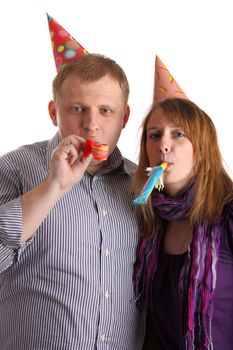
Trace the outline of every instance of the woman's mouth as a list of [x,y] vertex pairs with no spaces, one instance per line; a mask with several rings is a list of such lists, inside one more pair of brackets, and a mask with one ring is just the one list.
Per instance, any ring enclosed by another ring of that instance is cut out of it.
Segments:
[[166,166],[165,172],[171,170],[172,166],[173,168],[173,163],[167,162],[166,161],[167,165],[167,168]]

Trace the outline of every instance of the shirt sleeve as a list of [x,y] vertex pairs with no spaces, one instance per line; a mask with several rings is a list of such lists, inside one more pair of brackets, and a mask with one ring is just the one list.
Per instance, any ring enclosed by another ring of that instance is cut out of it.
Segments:
[[20,250],[25,246],[21,242],[21,237],[23,229],[22,213],[21,194],[20,188],[21,188],[19,177],[9,168],[1,158],[0,163],[0,272],[2,272],[12,265],[13,262],[17,260],[20,254]]

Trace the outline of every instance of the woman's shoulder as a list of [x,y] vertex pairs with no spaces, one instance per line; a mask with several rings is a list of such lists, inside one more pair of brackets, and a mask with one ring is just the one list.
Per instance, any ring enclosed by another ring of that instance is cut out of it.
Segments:
[[226,204],[225,205],[223,210],[222,221],[222,228],[224,233],[225,233],[230,249],[233,255],[233,200],[232,200]]
[[233,220],[233,200],[230,201],[224,205],[222,217],[223,219],[223,221],[228,220]]

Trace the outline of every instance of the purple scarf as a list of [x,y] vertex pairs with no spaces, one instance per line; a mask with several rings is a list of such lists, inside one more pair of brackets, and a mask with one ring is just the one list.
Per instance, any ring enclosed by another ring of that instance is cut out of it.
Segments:
[[[213,315],[214,297],[214,292],[216,285],[216,265],[218,260],[221,230],[220,223],[209,225],[200,224],[193,228],[193,239],[188,251],[188,257],[185,264],[182,269],[180,277],[180,291],[187,287],[188,293],[187,302],[188,304],[187,331],[184,337],[184,349],[208,350],[213,348],[211,332],[211,327]],[[154,275],[157,267],[160,247],[163,231],[163,227],[155,234],[153,239],[143,239],[140,246],[139,254],[134,274],[134,279],[136,294],[135,302],[141,307],[145,306],[152,307],[152,284]],[[188,217],[193,199],[193,191],[188,188],[180,193],[176,198],[168,197],[165,192],[159,192],[155,190],[152,193],[152,204],[161,218],[168,221],[176,219]]]

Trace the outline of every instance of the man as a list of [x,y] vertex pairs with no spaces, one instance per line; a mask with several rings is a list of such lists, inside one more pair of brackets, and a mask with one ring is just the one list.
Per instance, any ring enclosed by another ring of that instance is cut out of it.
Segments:
[[[52,140],[25,146],[0,157],[0,338],[1,350],[9,349],[14,350],[38,349],[42,350],[105,349],[142,349],[144,335],[144,315],[138,311],[132,300],[133,296],[132,276],[139,233],[137,218],[132,202],[131,181],[134,165],[122,157],[116,145],[122,130],[125,126],[129,117],[128,96],[128,82],[122,69],[111,59],[98,55],[84,55],[77,60],[61,68],[53,82],[53,100],[49,104],[49,114],[54,125],[58,127],[58,132]],[[97,161],[90,155],[83,157],[83,146],[88,138],[98,143],[108,144],[110,149],[107,161]]]

